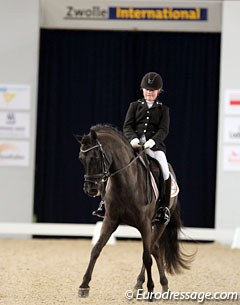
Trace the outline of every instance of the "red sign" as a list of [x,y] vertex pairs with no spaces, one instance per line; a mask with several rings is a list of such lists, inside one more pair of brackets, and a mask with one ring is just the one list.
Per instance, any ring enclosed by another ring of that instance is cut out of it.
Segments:
[[225,114],[228,115],[240,115],[240,89],[236,90],[226,90],[225,93]]
[[231,100],[230,103],[230,105],[235,106],[240,106],[240,100]]

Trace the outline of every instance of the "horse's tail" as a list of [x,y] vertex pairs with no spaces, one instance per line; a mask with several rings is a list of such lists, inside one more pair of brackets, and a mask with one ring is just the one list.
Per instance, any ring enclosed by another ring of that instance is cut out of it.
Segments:
[[184,253],[180,248],[179,239],[179,233],[181,229],[182,225],[180,215],[180,208],[178,202],[173,213],[172,213],[170,221],[166,227],[159,241],[160,252],[163,257],[165,264],[166,271],[171,274],[180,273],[184,269],[190,269],[190,264],[194,258],[194,254],[189,255]]

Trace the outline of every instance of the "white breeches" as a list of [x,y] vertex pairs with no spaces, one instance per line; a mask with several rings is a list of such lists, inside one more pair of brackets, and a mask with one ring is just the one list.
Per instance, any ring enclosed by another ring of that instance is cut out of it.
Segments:
[[146,154],[147,154],[151,157],[157,160],[159,163],[163,172],[163,176],[164,180],[167,180],[169,177],[169,169],[168,164],[165,153],[162,151],[154,151],[150,149],[146,149]]

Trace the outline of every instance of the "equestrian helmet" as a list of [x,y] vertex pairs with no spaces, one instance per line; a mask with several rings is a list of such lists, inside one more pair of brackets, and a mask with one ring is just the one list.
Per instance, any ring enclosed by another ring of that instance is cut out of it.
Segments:
[[163,85],[163,82],[161,77],[158,73],[154,72],[149,72],[143,76],[140,86],[141,89],[154,90],[162,89]]

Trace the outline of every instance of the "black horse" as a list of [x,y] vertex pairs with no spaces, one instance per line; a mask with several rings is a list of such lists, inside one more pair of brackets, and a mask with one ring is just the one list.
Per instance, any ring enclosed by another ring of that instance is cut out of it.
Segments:
[[135,286],[136,290],[141,289],[145,279],[145,269],[147,273],[147,288],[149,293],[153,292],[154,286],[151,269],[152,263],[152,254],[156,261],[160,277],[160,281],[163,291],[168,291],[168,281],[164,272],[166,271],[171,274],[179,272],[182,268],[189,269],[189,265],[191,258],[180,250],[178,238],[178,234],[181,227],[178,200],[177,196],[171,199],[170,209],[171,213],[171,219],[167,226],[164,224],[158,224],[152,225],[152,220],[154,215],[157,199],[153,196],[147,196],[148,188],[146,181],[146,169],[141,163],[135,155],[132,148],[124,136],[117,130],[107,125],[96,125],[91,128],[88,135],[80,136],[76,136],[80,145],[80,152],[79,157],[85,169],[85,177],[84,190],[86,194],[94,197],[100,195],[104,196],[106,204],[106,213],[103,222],[100,237],[96,244],[92,250],[90,260],[82,282],[79,288],[79,297],[87,297],[89,293],[89,283],[91,279],[94,266],[101,251],[114,231],[115,231],[121,222],[134,227],[140,231],[143,244],[143,264]]

